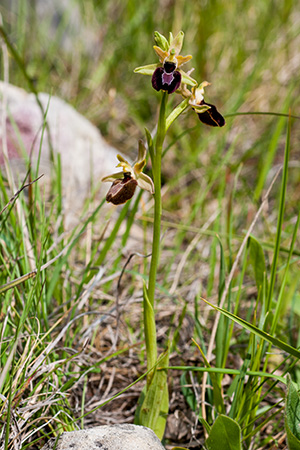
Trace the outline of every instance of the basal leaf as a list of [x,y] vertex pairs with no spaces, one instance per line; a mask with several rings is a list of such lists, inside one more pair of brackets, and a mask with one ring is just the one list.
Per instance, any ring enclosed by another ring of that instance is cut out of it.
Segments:
[[287,435],[287,439],[289,450],[300,450],[300,399],[299,390],[296,384],[292,381],[288,375],[288,380],[287,384],[288,388],[287,393],[285,409],[285,426]]
[[[143,401],[139,411],[139,417],[137,418],[138,424],[151,428],[156,434],[161,441],[164,434],[169,406],[169,401],[167,379],[167,370],[156,370],[151,380],[150,386],[143,393]],[[168,367],[169,355],[169,348],[162,357],[158,365],[159,368]]]
[[235,420],[223,415],[219,415],[212,427],[208,438],[206,441],[206,446],[208,450],[241,450],[241,430],[239,424]]

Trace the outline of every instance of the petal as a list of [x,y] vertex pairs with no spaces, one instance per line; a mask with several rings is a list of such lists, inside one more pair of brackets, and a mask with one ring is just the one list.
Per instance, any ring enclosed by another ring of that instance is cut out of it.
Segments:
[[210,85],[210,83],[206,81],[204,81],[197,87],[192,89],[193,96],[194,98],[194,103],[197,105],[201,105],[199,104],[203,103],[204,97],[204,88]]
[[178,63],[178,67],[186,63],[190,60],[192,59],[192,55],[188,55],[184,57],[185,56],[178,55],[176,58]]
[[182,79],[182,83],[184,83],[191,86],[197,86],[197,81],[195,80],[191,77],[185,72],[183,70],[179,69],[180,74],[181,72]]
[[142,140],[140,139],[139,141],[138,158],[137,162],[134,164],[133,169],[136,175],[138,176],[142,171],[146,163],[146,153],[147,151],[145,146]]
[[137,179],[137,184],[138,182],[139,187],[150,192],[152,194],[154,194],[154,184],[151,178],[147,175],[143,173],[140,173]]
[[135,163],[133,168],[137,178],[142,171],[146,163],[145,159],[141,161],[138,161]]
[[128,172],[132,174],[133,176],[133,170],[132,166],[128,163],[128,161],[124,159],[121,155],[118,154],[117,157],[120,162],[116,167],[122,167],[124,172]]
[[203,96],[204,94],[204,88],[211,85],[212,84],[206,81],[203,81],[198,87],[198,88],[196,89],[200,91]]
[[126,163],[129,167],[130,165],[127,160],[126,161],[124,157],[123,159],[123,156],[119,154],[117,154],[117,158],[120,162],[121,163]]
[[102,182],[112,182],[118,179],[124,179],[124,173],[123,171],[110,175],[106,176],[101,179]]
[[153,46],[153,47],[155,51],[159,57],[160,58],[160,62],[163,63],[165,59],[169,56],[169,52],[163,50],[159,47],[157,46]]
[[134,194],[137,185],[137,181],[129,176],[128,177],[124,176],[126,177],[122,180],[115,180],[109,190],[106,197],[107,202],[110,202],[116,205],[122,204],[131,199]]
[[128,173],[134,178],[135,178],[133,168],[129,165],[126,163],[120,162],[122,163],[120,163],[115,167],[122,167],[123,169],[123,173]]
[[190,106],[192,106],[192,107],[197,114],[202,114],[212,108],[206,104],[203,104],[197,105],[194,103],[190,101],[189,102]]
[[152,75],[156,68],[159,67],[159,64],[151,64],[149,65],[138,67],[134,69],[134,73],[137,73],[145,75]]
[[207,125],[217,127],[215,126],[222,127],[225,125],[225,120],[223,116],[219,113],[217,109],[214,105],[203,102],[204,105],[206,105],[210,106],[210,109],[209,109],[203,113],[198,113],[198,118],[199,116],[200,121]]

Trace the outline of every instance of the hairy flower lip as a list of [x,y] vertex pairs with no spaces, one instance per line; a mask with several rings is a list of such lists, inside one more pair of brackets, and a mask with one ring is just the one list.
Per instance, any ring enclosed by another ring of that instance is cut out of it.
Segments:
[[220,114],[215,105],[214,105],[204,102],[204,99],[201,104],[209,107],[210,108],[205,111],[200,113],[199,112],[197,113],[199,118],[201,122],[209,126],[218,127],[222,127],[226,124],[224,117]]
[[162,90],[167,91],[169,95],[170,94],[174,92],[179,88],[181,81],[181,75],[179,71],[175,70],[172,72],[166,72],[163,67],[158,67],[154,72],[152,76],[152,85],[154,89],[158,91]]
[[133,197],[136,188],[138,184],[136,180],[132,178],[130,173],[125,172],[123,180],[118,179],[113,182],[106,196],[106,201],[116,205],[124,204]]

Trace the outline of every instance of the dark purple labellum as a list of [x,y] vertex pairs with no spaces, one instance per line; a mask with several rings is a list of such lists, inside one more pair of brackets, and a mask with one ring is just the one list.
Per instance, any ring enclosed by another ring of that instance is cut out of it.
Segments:
[[165,67],[167,64],[167,68],[159,67],[155,70],[152,76],[152,85],[154,89],[158,91],[161,90],[167,91],[170,94],[174,92],[179,88],[181,81],[181,75],[179,71],[175,70],[168,72],[170,68],[169,64],[173,64],[176,68],[175,63],[165,63]]
[[225,121],[224,117],[220,114],[215,106],[207,103],[203,101],[200,103],[209,106],[211,108],[203,113],[197,113],[199,117],[200,121],[207,125],[217,127],[215,126],[222,127],[225,125]]
[[113,182],[107,194],[106,199],[107,202],[111,202],[115,205],[119,205],[124,203],[133,197],[137,184],[138,184],[136,180],[131,177],[130,173],[125,172],[123,181],[118,179]]

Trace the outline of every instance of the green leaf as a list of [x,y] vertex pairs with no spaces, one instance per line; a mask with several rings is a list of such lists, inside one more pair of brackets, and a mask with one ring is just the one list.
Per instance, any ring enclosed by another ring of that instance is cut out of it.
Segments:
[[208,438],[206,441],[206,445],[208,450],[241,450],[241,430],[239,424],[235,421],[224,415],[219,415],[212,427]]
[[262,288],[264,281],[264,273],[266,272],[266,268],[264,254],[263,249],[261,245],[258,240],[256,240],[253,236],[249,236],[248,244],[250,249],[250,261],[253,267],[254,271],[255,279],[258,291],[260,291]]
[[220,312],[246,329],[263,339],[281,349],[289,354],[294,356],[298,359],[300,359],[300,351],[286,343],[274,337],[268,333],[258,328],[250,323],[227,311],[212,304],[203,298],[201,299],[213,308]]
[[[210,379],[213,389],[212,388],[213,393],[213,397],[214,401],[213,402],[217,411],[221,414],[225,412],[225,408],[223,399],[221,383],[222,382],[218,380],[217,373],[218,372],[210,372]],[[207,368],[211,370],[211,366],[206,358],[204,353],[200,346],[195,342],[199,350]],[[222,380],[222,376],[220,372],[219,379]]]
[[203,417],[199,417],[199,420],[201,424],[202,424],[206,431],[209,436],[211,430],[211,426],[208,423]]
[[190,380],[187,380],[187,373],[183,372],[180,378],[180,380],[181,390],[185,399],[185,400],[189,406],[193,411],[196,411],[199,406],[194,392],[190,386],[191,385]]
[[241,400],[243,395],[243,388],[245,380],[250,363],[251,359],[251,355],[248,353],[244,361],[239,374],[234,381],[235,389],[234,394],[234,398],[229,412],[229,416],[232,418],[237,417],[237,411],[241,404]]
[[287,439],[289,450],[300,450],[300,399],[299,390],[296,384],[292,382],[289,375],[287,384],[288,388],[287,393],[285,409],[285,426],[287,435]]
[[189,106],[189,102],[188,104],[189,99],[184,99],[177,107],[173,109],[169,116],[167,117],[166,122],[166,132],[172,124],[182,112],[184,112]]
[[173,447],[172,450],[189,450],[187,448],[179,447]]
[[[224,358],[226,358],[226,354],[225,349],[227,347],[228,325],[228,320],[225,316],[221,316],[218,325],[216,336],[216,367],[222,367],[225,363]],[[224,249],[221,241],[217,235],[220,249],[219,281],[218,290],[218,306],[220,303],[225,286],[226,268],[225,258],[224,253]],[[217,378],[220,385],[222,377],[220,374]]]
[[[169,398],[167,380],[167,370],[158,370],[156,369],[151,381],[151,383],[147,390],[143,395],[144,399],[139,411],[138,424],[145,426],[153,430],[160,440],[162,440],[164,434],[168,412],[169,406]],[[159,361],[159,368],[164,368],[168,366],[169,356],[169,347]]]

